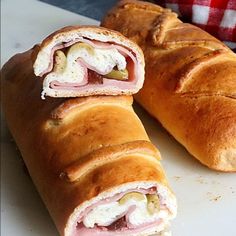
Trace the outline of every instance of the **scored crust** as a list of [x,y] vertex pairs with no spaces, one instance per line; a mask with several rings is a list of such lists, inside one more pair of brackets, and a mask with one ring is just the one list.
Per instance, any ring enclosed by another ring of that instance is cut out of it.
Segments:
[[[36,77],[33,73],[31,56],[32,50],[21,54],[16,55],[5,64],[2,70],[2,84],[3,91],[2,98],[3,108],[8,125],[19,148],[30,175],[61,235],[68,235],[66,230],[72,230],[69,225],[73,223],[73,217],[75,211],[88,204],[102,194],[111,196],[116,191],[122,189],[125,184],[127,190],[131,186],[150,186],[150,183],[159,184],[168,191],[170,199],[175,198],[168,185],[164,171],[159,161],[159,151],[151,144],[142,124],[132,108],[132,96],[93,96],[85,98],[48,98],[44,100],[40,99],[41,79]],[[89,171],[77,179],[76,172],[80,167],[79,160]],[[76,178],[69,182],[61,173],[68,170]],[[89,170],[89,165],[94,164],[95,160],[107,162]],[[123,152],[124,156],[110,161],[112,153],[116,156],[118,151]],[[91,159],[86,160],[85,156]]]
[[203,164],[213,169],[230,172],[236,170],[236,65],[236,56],[230,49],[221,42],[206,32],[195,26],[181,22],[171,10],[162,8],[154,4],[140,1],[125,0],[120,2],[107,14],[102,22],[103,26],[119,31],[137,43],[143,50],[146,62],[145,75],[145,82],[143,88],[134,96],[136,100],[170,132],[187,150]]

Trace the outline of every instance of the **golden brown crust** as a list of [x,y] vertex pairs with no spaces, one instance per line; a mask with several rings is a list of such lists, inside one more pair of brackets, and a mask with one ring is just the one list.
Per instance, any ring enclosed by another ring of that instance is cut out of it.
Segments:
[[155,162],[158,164],[160,159],[160,155],[157,149],[148,141],[140,140],[125,143],[106,147],[103,147],[92,153],[82,157],[71,164],[60,174],[60,177],[66,179],[71,182],[76,181],[83,176],[94,169],[116,160],[122,159],[127,156],[134,155],[143,156],[144,158],[148,158],[148,160]]
[[78,25],[74,25],[72,26],[67,26],[58,30],[54,32],[44,39],[40,45],[40,50],[42,50],[44,48],[56,38],[57,38],[61,35],[65,35],[65,37],[68,32],[74,33],[72,32],[76,33],[80,31],[82,32],[85,30],[94,34],[109,35],[113,35],[119,38],[120,38],[121,41],[125,41],[127,40],[121,33],[109,29],[109,30],[103,27],[91,26]]
[[162,8],[153,4],[139,1],[121,1],[114,9],[109,12],[103,21],[102,25],[111,29],[118,30],[126,36],[138,43],[144,52],[146,64],[146,72],[144,87],[134,98],[152,115],[159,120],[162,124],[180,143],[184,145],[189,152],[204,164],[211,168],[223,171],[236,171],[236,58],[235,54],[222,43],[202,30],[192,25],[183,23],[170,10]]
[[[56,109],[52,111],[51,116],[52,119],[60,119],[64,118],[67,114],[73,112],[73,111],[78,112],[78,108],[80,110],[84,108],[93,107],[91,106],[96,106],[98,98],[102,104],[107,105],[111,104],[116,104],[117,106],[117,102],[116,99],[115,101],[113,96],[92,96],[88,97],[84,97],[67,100],[67,101],[61,104]],[[119,106],[124,106],[122,107],[126,108],[132,105],[133,101],[133,97],[131,96],[120,96],[119,99]]]
[[[8,125],[19,148],[31,176],[53,219],[61,235],[64,235],[68,219],[76,207],[103,192],[124,184],[140,181],[154,181],[167,186],[167,182],[162,168],[158,160],[160,152],[150,143],[144,128],[132,108],[132,97],[126,96],[104,97],[102,96],[70,99],[52,98],[41,99],[40,94],[42,81],[34,76],[32,66],[31,56],[32,50],[15,56],[3,66],[1,82],[3,90],[2,103]],[[71,183],[60,177],[62,172],[73,174]],[[79,169],[85,170],[83,175],[77,175]],[[115,158],[117,152],[120,157],[112,159],[112,154]],[[91,167],[97,160],[99,165]],[[105,162],[101,165],[100,160]],[[109,161],[105,160],[108,156]]]

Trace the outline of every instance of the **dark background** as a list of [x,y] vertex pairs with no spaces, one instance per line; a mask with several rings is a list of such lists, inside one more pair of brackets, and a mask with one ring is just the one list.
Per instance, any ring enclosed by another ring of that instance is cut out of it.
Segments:
[[54,5],[59,7],[70,11],[76,13],[92,18],[97,20],[101,20],[102,18],[108,10],[114,6],[117,1],[118,0],[40,0],[43,2],[47,3],[51,5]]
[[[103,17],[107,12],[110,9],[120,0],[39,0],[41,1],[70,11],[76,13],[95,19],[101,21]],[[164,1],[162,0],[147,0],[145,1],[154,2],[160,4]],[[190,20],[191,19],[184,18],[180,18],[181,20],[185,22],[189,22]],[[234,48],[233,51],[236,52],[236,48]]]

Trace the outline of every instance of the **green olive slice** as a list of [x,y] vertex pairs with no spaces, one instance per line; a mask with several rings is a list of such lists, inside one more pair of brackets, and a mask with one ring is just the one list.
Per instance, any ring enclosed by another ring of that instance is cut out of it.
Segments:
[[148,194],[146,195],[147,199],[147,208],[149,213],[152,214],[157,213],[160,209],[160,204],[159,197],[157,195],[153,194]]
[[127,80],[128,78],[128,71],[127,69],[121,70],[117,70],[113,69],[111,72],[105,75],[107,78],[119,80]]
[[55,60],[54,71],[61,73],[65,70],[67,63],[67,59],[64,53],[62,52],[64,51],[58,50],[55,53]]
[[139,201],[145,200],[145,195],[144,195],[141,193],[135,192],[131,192],[133,193],[129,193],[125,195],[119,200],[119,204],[123,205],[124,204],[129,200],[132,199]]
[[77,50],[84,49],[91,55],[94,55],[95,52],[93,47],[90,45],[86,43],[81,42],[77,42],[79,43],[76,43],[69,48],[68,53],[73,53],[77,51]]

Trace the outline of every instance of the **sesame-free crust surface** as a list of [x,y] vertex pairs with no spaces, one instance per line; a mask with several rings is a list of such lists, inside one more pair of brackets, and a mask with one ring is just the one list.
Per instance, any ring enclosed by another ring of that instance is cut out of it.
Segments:
[[144,87],[134,98],[153,116],[195,157],[203,164],[213,169],[224,171],[236,171],[236,55],[222,43],[202,30],[190,24],[183,23],[178,19],[176,14],[171,12],[169,9],[164,9],[156,5],[140,1],[122,1],[107,14],[102,23],[103,26],[119,31],[137,43],[144,51],[146,65],[145,70],[145,80]]
[[42,81],[34,76],[32,66],[32,49],[10,59],[3,67],[1,80],[3,109],[8,126],[18,146],[31,177],[61,235],[67,235],[68,221],[75,208],[106,191],[114,194],[117,188],[122,185],[137,182],[156,182],[168,187],[164,172],[159,162],[160,156],[159,151],[151,144],[142,124],[132,108],[132,96],[97,96],[67,99],[53,98],[41,99],[40,94]]

